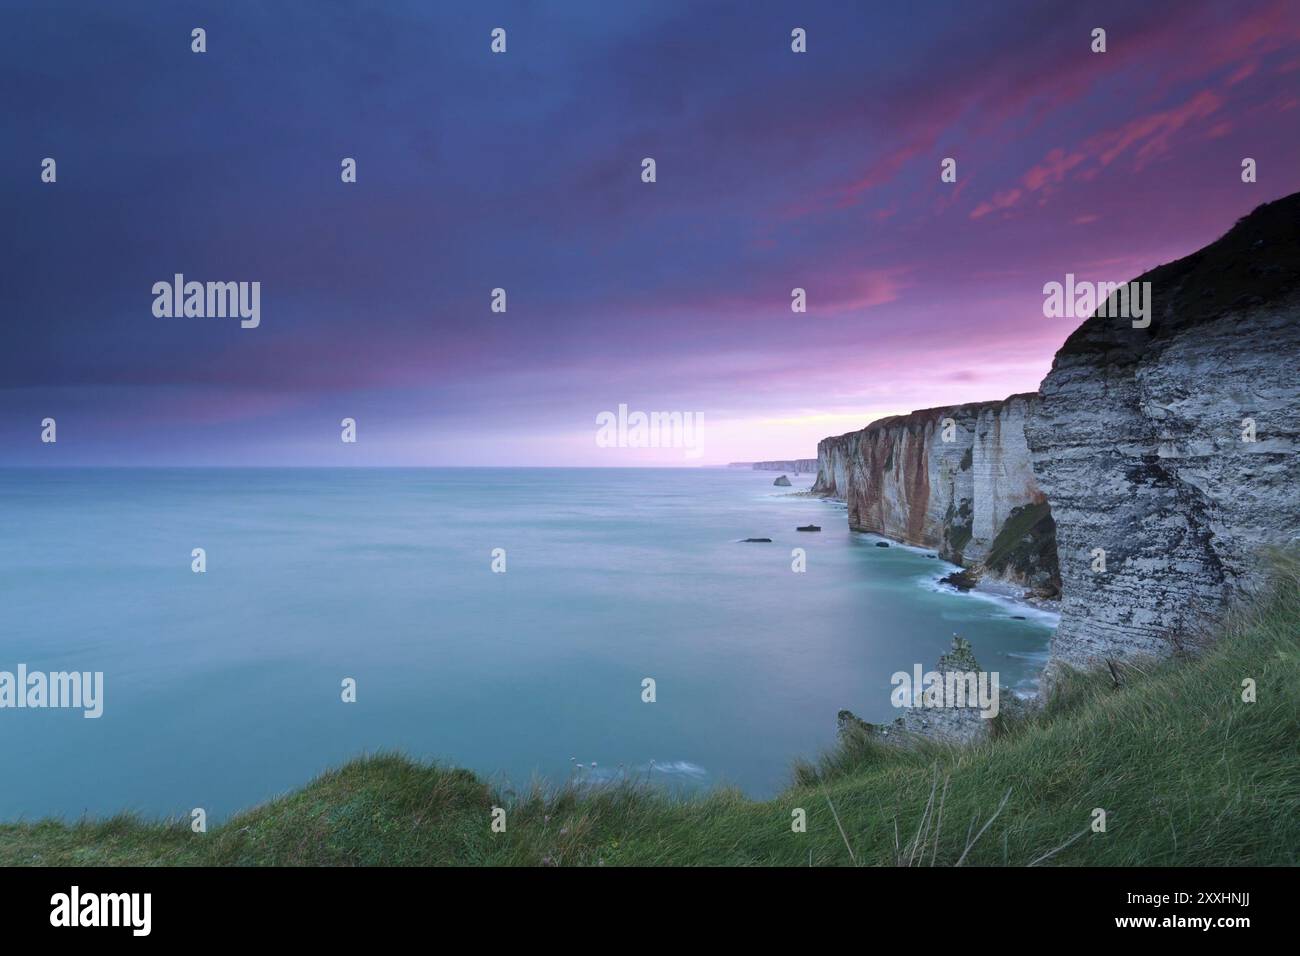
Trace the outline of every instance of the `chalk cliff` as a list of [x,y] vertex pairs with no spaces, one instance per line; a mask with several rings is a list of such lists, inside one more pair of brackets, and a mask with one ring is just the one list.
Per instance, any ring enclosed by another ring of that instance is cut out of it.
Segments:
[[1043,595],[1054,595],[1057,585],[1053,519],[1046,498],[1037,484],[1025,441],[1024,424],[1038,403],[1036,394],[1019,394],[1005,400],[923,410],[875,421],[862,430],[819,442],[815,493],[846,501],[850,528],[884,535],[906,543],[935,549],[944,559],[976,568],[981,573],[1033,588]]
[[1167,654],[1176,647],[1194,645],[1228,602],[1261,584],[1266,549],[1298,540],[1300,528],[1300,193],[1258,208],[1212,245],[1138,278],[1151,284],[1152,315],[1148,328],[1134,328],[1131,319],[1090,317],[1068,338],[1036,394],[1015,395],[1003,401],[924,410],[873,422],[860,431],[820,441],[815,492],[846,501],[850,527],[933,548],[949,560],[1044,590],[1062,585],[1061,621],[1052,644],[1049,674],[1061,664],[1087,667],[1130,656]]
[[793,460],[767,461],[747,463],[743,462],[729,464],[728,468],[747,468],[758,471],[779,471],[794,474],[816,473],[818,463],[816,459],[795,459]]
[[1193,644],[1221,607],[1259,582],[1264,549],[1293,540],[1300,531],[1300,198],[1299,193],[1257,209],[1211,246],[1139,277],[1151,283],[1153,310],[1149,328],[1135,330],[1130,319],[1092,317],[1085,321],[1058,352],[1025,430],[1038,486],[1052,503],[1063,586],[1062,619],[1052,645],[1052,662],[1094,667],[1106,658],[1167,653],[1176,646]]

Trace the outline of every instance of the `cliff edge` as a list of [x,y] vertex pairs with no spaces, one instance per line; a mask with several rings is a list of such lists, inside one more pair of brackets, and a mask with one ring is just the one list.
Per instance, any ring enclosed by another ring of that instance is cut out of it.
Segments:
[[1146,273],[1135,281],[1151,283],[1152,309],[1149,327],[1138,330],[1129,319],[1092,317],[1083,322],[1058,353],[1025,430],[1038,485],[1052,503],[1063,586],[1062,617],[1051,649],[1052,662],[1093,667],[1107,658],[1163,654],[1198,641],[1200,631],[1219,610],[1261,581],[1260,559],[1268,546],[1286,543],[1300,531],[1300,371],[1300,193],[1257,208],[1218,241],[1189,256]]

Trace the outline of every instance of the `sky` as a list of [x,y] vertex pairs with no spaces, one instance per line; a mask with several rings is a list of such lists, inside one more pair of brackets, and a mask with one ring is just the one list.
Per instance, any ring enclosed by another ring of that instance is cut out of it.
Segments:
[[[0,465],[701,465],[814,456],[818,439],[854,430],[883,415],[1034,390],[1078,320],[1043,317],[1043,284],[1065,277],[1121,282],[1209,243],[1257,205],[1300,190],[1300,5],[1292,0],[942,3],[774,2],[251,2],[0,0],[0,330]],[[259,327],[222,317],[154,315],[153,285],[181,273],[187,280],[260,282]],[[598,419],[619,409],[695,416],[691,447],[638,448],[599,439]],[[1258,182],[1242,183],[1242,158],[1256,160]],[[356,183],[341,181],[342,158],[356,159]],[[807,53],[791,51],[793,28],[806,30]],[[193,28],[206,30],[207,52],[191,52]],[[806,289],[807,312],[791,311],[793,288]],[[41,442],[44,418],[56,419],[57,442]],[[940,181],[945,157],[956,159],[956,183]],[[506,289],[506,312],[491,311],[492,289]],[[56,182],[41,182],[44,158],[56,159]],[[1095,27],[1106,29],[1106,53],[1091,51]],[[506,53],[489,48],[496,27],[506,30]],[[354,419],[356,442],[342,441],[342,419]],[[655,182],[642,181],[643,158],[655,159]]]

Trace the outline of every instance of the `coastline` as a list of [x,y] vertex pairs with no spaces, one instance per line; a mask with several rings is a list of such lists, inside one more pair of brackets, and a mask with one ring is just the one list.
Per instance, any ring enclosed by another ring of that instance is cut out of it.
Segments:
[[[1041,648],[1034,654],[1025,658],[1033,661],[1036,666],[1033,678],[1010,690],[1023,700],[1037,700],[1040,696],[1046,669],[1050,656],[1050,645],[1061,617],[1060,600],[1034,597],[1027,588],[982,576],[972,589],[964,590],[942,582],[950,575],[967,569],[939,556],[937,549],[911,544],[880,533],[849,528],[850,535],[865,537],[868,541],[887,543],[890,548],[899,548],[935,561],[935,570],[918,578],[916,584],[922,589],[947,595],[963,596],[994,605],[1006,612],[1009,621],[1029,621],[1051,628]],[[841,512],[847,512],[847,504],[841,499],[808,490],[784,494],[780,496],[818,499]]]
[[[952,573],[971,570],[940,557],[937,548],[918,546],[879,532],[848,528],[852,534],[863,535],[875,540],[887,542],[890,546],[921,554],[938,562],[944,572],[930,581],[928,576],[925,580],[944,592],[973,596],[1030,611],[1054,627],[1059,623],[1062,600],[1036,597],[1026,588],[987,576],[982,576],[974,587],[968,590],[938,584],[941,579]],[[847,512],[848,505],[840,498],[809,490],[787,494],[783,497],[800,497],[820,500],[842,512]]]

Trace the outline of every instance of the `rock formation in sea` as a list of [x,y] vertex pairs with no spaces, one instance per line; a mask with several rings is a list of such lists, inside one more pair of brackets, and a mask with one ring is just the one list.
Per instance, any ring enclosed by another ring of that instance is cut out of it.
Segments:
[[[862,733],[881,741],[909,747],[919,738],[957,744],[968,744],[985,738],[991,734],[995,717],[1006,711],[1013,715],[1022,713],[1025,706],[1014,694],[999,686],[997,714],[985,715],[978,703],[974,685],[963,685],[962,706],[912,706],[902,709],[900,716],[887,724],[873,724],[862,720],[849,710],[840,710],[838,714],[838,732],[841,737]],[[984,673],[975,656],[969,641],[954,634],[950,648],[938,661],[933,672],[946,680],[946,675],[978,675]],[[922,693],[921,685],[913,689],[918,696]],[[985,678],[987,688],[990,679]]]

